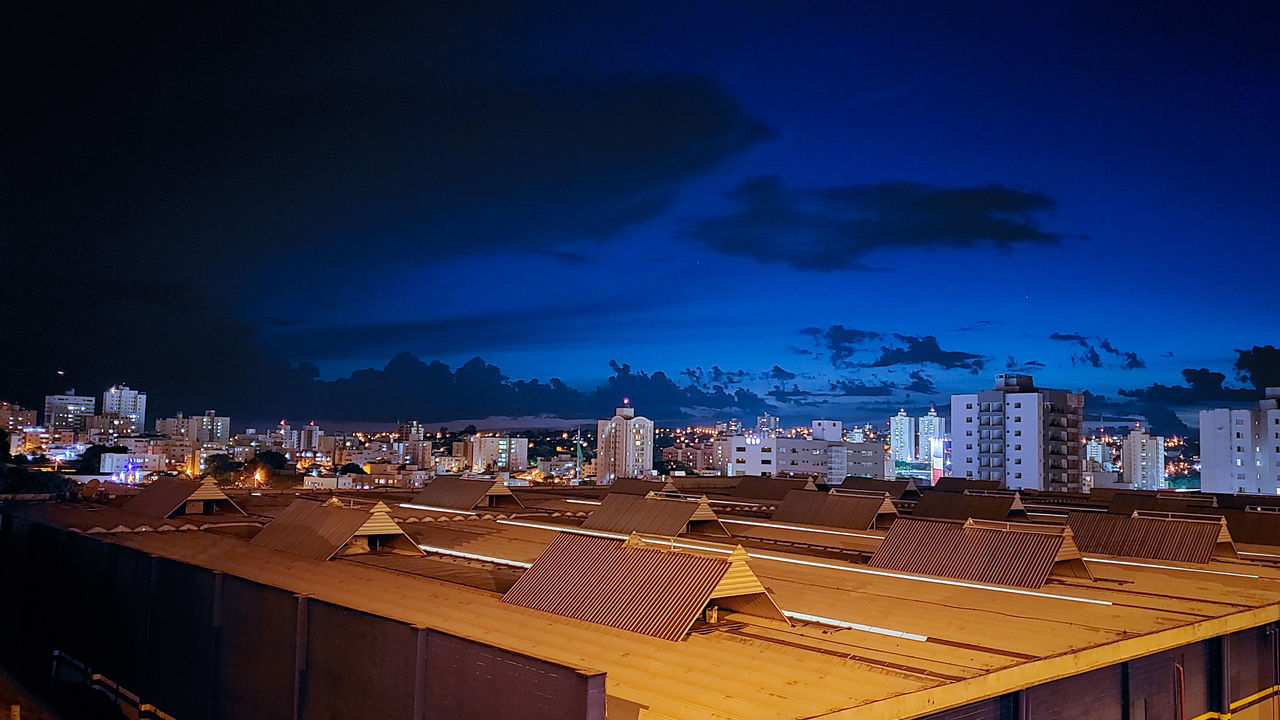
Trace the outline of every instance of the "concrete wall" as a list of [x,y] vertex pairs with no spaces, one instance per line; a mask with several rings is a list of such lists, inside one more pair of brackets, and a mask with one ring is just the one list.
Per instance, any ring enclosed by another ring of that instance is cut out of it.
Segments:
[[604,720],[605,677],[340,606],[195,566],[152,556],[123,546],[0,514],[0,566],[16,583],[0,595],[0,661],[22,674],[47,677],[55,650],[77,660],[180,720],[214,718],[323,720],[358,717],[370,720]]

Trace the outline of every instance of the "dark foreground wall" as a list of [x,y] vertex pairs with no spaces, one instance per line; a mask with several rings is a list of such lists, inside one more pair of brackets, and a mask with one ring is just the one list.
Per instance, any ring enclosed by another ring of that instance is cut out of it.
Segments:
[[1233,720],[1271,720],[1277,717],[1276,690],[1280,682],[1277,672],[1277,626],[1269,625],[1211,639],[1033,687],[998,698],[931,715],[928,720],[1172,720],[1203,720],[1229,717]]
[[213,571],[165,559],[82,535],[0,514],[0,571],[5,582],[0,598],[0,661],[23,672],[48,674],[55,651],[68,655],[179,720],[218,718],[420,720],[604,720],[605,677],[310,598]]

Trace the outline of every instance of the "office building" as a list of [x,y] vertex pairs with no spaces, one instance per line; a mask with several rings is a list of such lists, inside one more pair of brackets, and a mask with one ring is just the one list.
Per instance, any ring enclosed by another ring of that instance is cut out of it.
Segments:
[[51,429],[67,429],[79,431],[85,430],[87,417],[95,414],[96,400],[93,396],[86,396],[76,395],[73,388],[65,394],[45,396],[44,426]]
[[914,462],[916,458],[916,426],[915,419],[907,415],[905,409],[900,409],[899,413],[890,419],[890,454],[893,460],[900,462]]
[[102,414],[115,416],[128,419],[133,423],[130,432],[140,432],[145,430],[146,426],[145,420],[147,395],[143,392],[133,390],[126,386],[112,386],[103,395]]
[[636,410],[624,402],[623,406],[617,408],[612,418],[598,421],[596,471],[599,483],[611,483],[618,478],[638,478],[650,475],[653,469],[654,451],[654,424],[650,419],[636,415]]
[[1122,481],[1137,489],[1158,490],[1166,487],[1164,438],[1160,436],[1151,436],[1139,427],[1131,431],[1123,441],[1122,450]]
[[23,408],[19,405],[7,402],[0,402],[0,428],[8,432],[11,436],[25,427],[36,426],[38,422],[36,409],[28,410]]
[[1239,492],[1273,494],[1280,493],[1280,387],[1268,387],[1256,408],[1202,410],[1200,414],[1201,488],[1210,492]]
[[846,477],[853,476],[885,479],[885,451],[880,442],[850,442],[843,440],[842,422],[833,420],[813,420],[809,437],[786,437],[764,438],[754,435],[718,439],[717,444],[723,443],[726,458],[725,475],[774,476],[815,478],[828,484],[840,484]]
[[1080,437],[1084,400],[1084,395],[1062,390],[1035,387],[1032,376],[1001,373],[992,389],[977,393],[953,395],[951,404],[953,473],[968,478],[998,481],[1009,489],[1078,490],[1082,488],[1083,448]]

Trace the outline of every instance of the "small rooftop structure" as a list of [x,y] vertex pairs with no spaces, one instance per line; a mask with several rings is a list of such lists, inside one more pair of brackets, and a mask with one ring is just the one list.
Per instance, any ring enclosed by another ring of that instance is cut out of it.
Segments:
[[625,541],[561,532],[501,599],[506,603],[672,641],[682,640],[711,604],[732,611],[787,621],[750,567],[746,552],[739,546],[729,555],[711,555],[647,544],[634,535]]
[[494,508],[521,509],[523,505],[502,480],[488,480],[468,479],[452,476],[438,476],[410,500],[409,506],[418,506],[436,510],[449,510],[463,512]]
[[800,478],[763,477],[761,476],[744,476],[741,480],[733,489],[731,494],[734,498],[766,500],[782,500],[789,491],[798,489],[816,491],[817,487],[812,480]]
[[622,494],[643,496],[653,492],[678,494],[679,491],[674,484],[669,481],[655,481],[638,478],[618,478],[611,484],[606,486],[608,494]]
[[889,492],[863,491],[834,488],[827,493],[799,490],[789,491],[773,514],[772,519],[781,522],[830,527],[853,530],[865,530],[877,527],[887,528],[898,515]]
[[845,479],[837,488],[844,490],[857,490],[883,492],[887,492],[893,500],[915,500],[922,496],[912,480],[881,480],[874,478],[851,476]]
[[1237,556],[1232,537],[1225,519],[1218,516],[1136,511],[1131,515],[1091,512],[1070,512],[1066,522],[1074,532],[1077,544],[1084,553],[1203,564],[1214,558],[1233,558]]
[[983,490],[970,489],[963,492],[951,492],[934,490],[924,493],[912,512],[912,516],[940,519],[966,520],[970,518],[992,520],[1028,519],[1028,515],[1017,491]]
[[729,536],[705,497],[697,499],[665,498],[651,492],[644,496],[609,493],[581,526],[588,529],[625,534],[635,533],[673,537],[689,532]]
[[251,540],[254,545],[319,560],[328,560],[337,556],[356,555],[377,552],[416,555],[425,554],[390,517],[388,508],[381,500],[370,508],[344,507],[337,497],[323,503],[302,499],[296,500]]
[[1133,490],[1119,490],[1111,497],[1107,509],[1109,513],[1128,516],[1137,511],[1151,511],[1181,513],[1196,513],[1208,508],[1217,507],[1217,501],[1213,495]]
[[207,478],[202,481],[181,479],[174,477],[162,477],[156,479],[139,494],[128,501],[123,507],[125,511],[158,518],[170,518],[180,515],[208,515],[218,513],[230,513],[245,515],[244,511],[238,506],[220,489],[212,478]]
[[955,521],[900,517],[893,524],[869,563],[870,567],[1025,588],[1041,588],[1050,576],[1092,579],[1068,527],[982,520]]

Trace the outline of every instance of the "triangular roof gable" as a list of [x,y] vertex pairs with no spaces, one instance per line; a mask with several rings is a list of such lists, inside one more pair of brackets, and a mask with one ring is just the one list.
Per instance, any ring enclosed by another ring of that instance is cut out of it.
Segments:
[[180,508],[200,487],[200,483],[193,480],[185,480],[175,477],[160,477],[151,482],[136,496],[129,500],[122,508],[126,511],[157,518],[168,518]]

